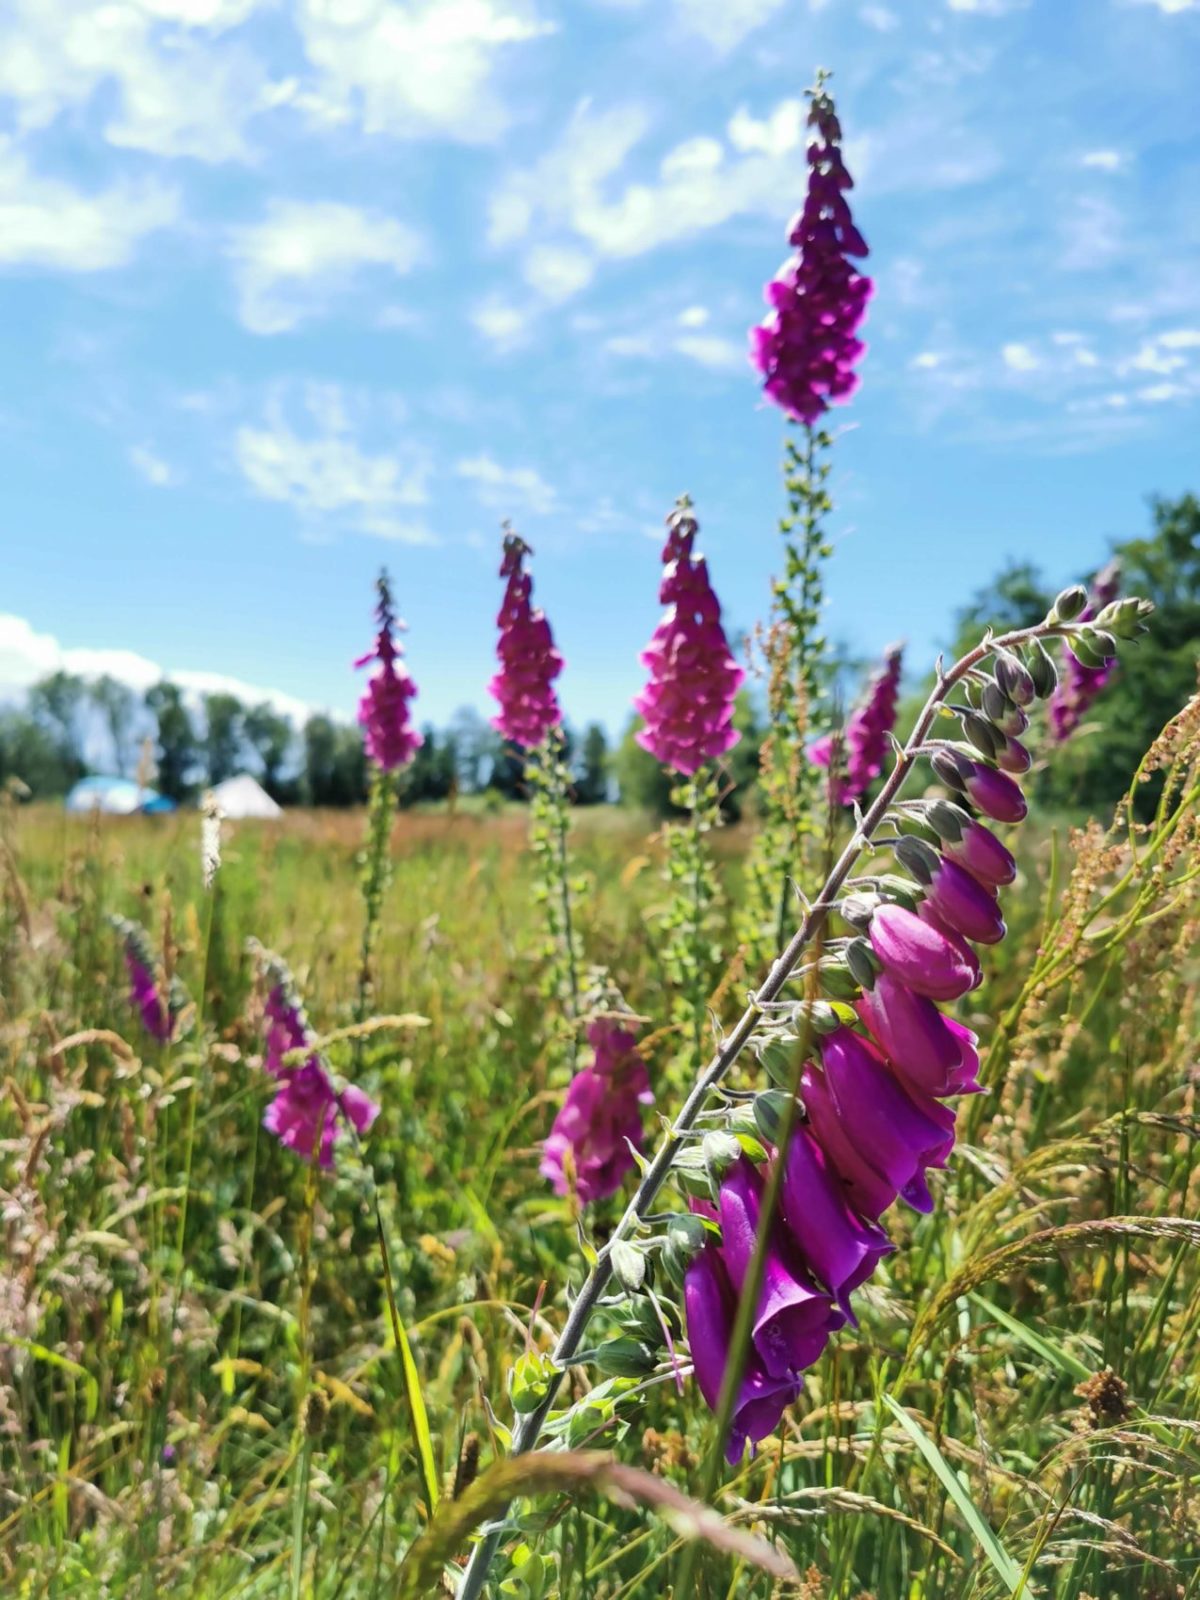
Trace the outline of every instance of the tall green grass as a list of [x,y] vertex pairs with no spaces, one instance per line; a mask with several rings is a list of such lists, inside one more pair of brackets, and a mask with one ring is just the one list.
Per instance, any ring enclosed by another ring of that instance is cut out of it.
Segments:
[[[70,820],[55,810],[6,808],[0,878],[0,1592],[17,1596],[388,1597],[461,1557],[465,1529],[492,1507],[514,1362],[550,1344],[579,1255],[575,1215],[537,1177],[538,1148],[564,1085],[560,1019],[546,1013],[542,929],[521,816],[401,816],[375,966],[375,1009],[398,1020],[361,1038],[355,1075],[385,1107],[359,1158],[348,1150],[335,1174],[315,1176],[259,1128],[269,1085],[257,1062],[261,1000],[244,942],[252,934],[288,959],[321,1035],[353,1024],[361,931],[360,818],[312,814],[230,828],[212,901],[202,891],[196,818]],[[1168,1595],[1196,1593],[1200,1274],[1194,1173],[1200,857],[1196,807],[1200,717],[1194,707],[1153,760],[1171,769],[1166,802],[1152,822],[1025,829],[1021,882],[1005,898],[1012,933],[965,1007],[986,1046],[989,1093],[960,1111],[963,1135],[930,1217],[896,1216],[899,1249],[862,1296],[861,1328],[840,1334],[778,1439],[729,1475],[715,1504],[721,1523],[778,1544],[815,1596]],[[570,1442],[650,1473],[664,1492],[565,1465],[516,1506],[504,1594],[606,1598],[662,1595],[690,1520],[666,1491],[698,1492],[712,1420],[666,1373],[642,1387],[580,1368],[573,1394],[596,1382],[593,1434]],[[661,844],[638,819],[601,809],[576,822],[580,933],[589,961],[607,965],[647,1024],[652,1074],[691,1049],[663,972]],[[107,912],[143,921],[195,1001],[194,1026],[166,1048],[138,1034]],[[700,1561],[700,1593],[756,1597],[801,1592],[729,1539],[715,1539]],[[377,1227],[392,1260],[394,1305],[420,1385],[442,1505],[434,1518],[385,1281]],[[725,918],[736,920],[747,835],[727,829],[717,841]],[[714,1010],[734,1011],[753,976],[735,971]],[[355,1046],[342,1037],[329,1053],[346,1070]],[[613,1210],[588,1221],[600,1238]]]

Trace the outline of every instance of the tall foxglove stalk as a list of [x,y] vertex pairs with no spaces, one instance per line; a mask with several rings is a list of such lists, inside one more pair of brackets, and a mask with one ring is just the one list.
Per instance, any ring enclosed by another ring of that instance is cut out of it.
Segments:
[[[361,859],[364,912],[355,1021],[362,1024],[370,1010],[374,986],[374,957],[384,898],[391,879],[390,839],[397,798],[398,772],[411,761],[423,740],[411,721],[410,703],[418,691],[406,669],[398,636],[405,626],[396,613],[388,574],[384,569],[377,580],[376,635],[372,650],[355,662],[356,669],[378,662],[359,704],[358,717],[371,767],[368,807],[367,840]],[[362,1044],[355,1040],[356,1060]]]
[[[1098,655],[1084,634],[1063,651],[1063,674],[1048,707],[1049,723],[1054,740],[1061,743],[1071,737],[1096,699],[1110,680],[1115,670],[1115,660]],[[1093,578],[1086,605],[1079,617],[1080,622],[1089,622],[1118,596],[1120,578],[1120,566],[1113,560]]]
[[[979,962],[972,945],[1004,937],[996,892],[1011,872],[1008,850],[977,814],[1002,823],[1022,820],[1027,806],[1010,768],[1020,767],[1026,704],[1053,693],[1057,674],[1041,640],[1079,638],[1062,598],[1041,624],[986,640],[939,676],[907,742],[790,940],[691,1090],[574,1300],[537,1394],[526,1394],[513,1437],[514,1454],[536,1445],[561,1383],[614,1276],[625,1296],[636,1303],[644,1275],[630,1257],[654,1248],[683,1283],[693,1366],[702,1391],[718,1411],[716,1444],[706,1486],[711,1491],[726,1442],[766,1437],[797,1390],[803,1368],[852,1309],[849,1297],[889,1249],[877,1219],[898,1198],[923,1211],[934,1204],[925,1173],[943,1165],[954,1140],[955,1115],[942,1101],[977,1089],[975,1036],[939,1009],[978,982]],[[738,1141],[714,1131],[699,1148],[692,1141],[699,1120],[748,1045],[766,1062],[774,1042],[803,1064],[793,1092],[757,1094],[754,1120],[774,1149],[764,1175],[747,1169]],[[644,1240],[660,1191],[672,1175],[690,1185],[706,1178],[713,1188],[697,1214],[666,1219],[666,1236]],[[1129,598],[1106,607],[1091,630],[1105,650],[1141,634],[1150,603]],[[502,1535],[494,1526],[479,1540],[462,1578],[458,1600],[476,1600]],[[862,854],[887,844],[913,878],[907,889],[893,873],[851,880]],[[903,801],[903,786],[924,758],[957,798]],[[858,993],[857,1028],[820,997],[823,986],[840,997]],[[961,740],[929,738],[943,707],[959,717]],[[830,935],[835,915],[849,932]],[[986,712],[965,700],[967,684]]]
[[824,735],[808,747],[808,759],[812,764],[829,771],[828,791],[833,805],[847,805],[862,796],[882,771],[888,750],[888,740],[895,725],[899,695],[902,647],[896,644],[887,650],[883,667],[871,680],[864,700],[849,717],[844,730]]
[[634,703],[645,722],[637,741],[678,777],[671,800],[688,814],[687,824],[667,826],[667,877],[672,891],[664,965],[676,999],[677,1021],[688,1030],[691,1057],[698,1060],[704,1044],[709,971],[713,962],[712,940],[707,925],[717,893],[706,837],[719,823],[719,797],[716,764],[740,738],[732,724],[736,697],[745,674],[732,658],[705,560],[694,548],[699,527],[686,494],[668,516],[659,599],[668,607],[641,659],[649,674],[649,683]]
[[506,582],[497,622],[499,670],[488,687],[499,708],[491,725],[523,753],[531,808],[530,838],[537,869],[536,893],[545,910],[551,996],[566,1008],[571,1064],[577,1062],[580,1012],[580,962],[578,957],[568,841],[570,775],[566,765],[561,712],[554,684],[564,665],[543,610],[532,605],[532,580],[526,565],[532,548],[505,523],[499,576]]
[[789,510],[781,522],[784,545],[784,573],[774,585],[771,616],[764,647],[769,723],[762,751],[759,789],[763,816],[749,866],[749,891],[743,937],[754,953],[764,959],[782,946],[787,919],[789,885],[802,863],[806,839],[823,830],[815,818],[823,792],[805,755],[815,707],[826,683],[826,647],[820,629],[823,598],[822,567],[830,552],[825,523],[832,506],[829,490],[831,436],[822,421],[830,405],[848,401],[858,384],[856,365],[866,348],[857,335],[873,285],[853,262],[868,252],[845,199],[852,182],[841,153],[841,127],[822,72],[809,96],[808,184],[804,206],[788,229],[792,254],[765,290],[770,313],[752,332],[751,360],[763,376],[765,396],[780,407],[800,438],[787,440],[784,468]]

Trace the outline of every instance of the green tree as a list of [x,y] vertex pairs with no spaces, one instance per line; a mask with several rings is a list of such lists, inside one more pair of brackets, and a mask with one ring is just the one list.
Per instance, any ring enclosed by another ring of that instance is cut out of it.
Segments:
[[574,785],[574,799],[580,806],[605,803],[609,797],[609,778],[610,756],[606,733],[601,725],[593,722],[586,727],[582,740],[578,768]]
[[29,716],[52,740],[68,778],[68,784],[72,783],[87,770],[83,754],[83,711],[87,701],[87,687],[83,679],[69,672],[59,670],[38,681],[29,690],[27,703]]
[[246,709],[242,721],[242,734],[258,758],[262,785],[273,798],[279,798],[281,772],[288,759],[294,739],[294,731],[291,721],[279,712],[267,701]]
[[123,777],[133,774],[137,711],[137,698],[128,685],[107,674],[92,680],[88,686],[88,693],[91,704],[102,720],[110,740],[115,771]]
[[192,719],[177,685],[165,680],[147,690],[144,703],[156,719],[157,737],[155,754],[158,772],[157,786],[164,795],[177,801],[187,798],[198,753],[198,745]]
[[642,717],[635,715],[630,720],[613,757],[612,765],[622,804],[645,810],[656,816],[665,816],[671,812],[670,794],[675,780],[652,755],[637,743],[636,735],[643,725]]
[[236,772],[240,763],[244,709],[237,697],[223,691],[204,696],[205,728],[204,749],[207,778],[210,787],[222,783]]
[[19,780],[37,797],[63,796],[78,775],[65,759],[61,749],[49,731],[22,710],[9,709],[0,711],[0,785],[11,779]]

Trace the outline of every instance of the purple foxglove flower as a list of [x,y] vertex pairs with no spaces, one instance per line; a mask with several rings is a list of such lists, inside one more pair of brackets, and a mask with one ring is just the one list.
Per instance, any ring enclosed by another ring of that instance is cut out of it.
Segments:
[[[684,1306],[688,1338],[697,1383],[709,1409],[716,1411],[729,1354],[736,1309],[734,1292],[716,1244],[708,1243],[691,1261],[684,1275]],[[784,1412],[800,1393],[801,1381],[796,1377],[770,1378],[751,1346],[742,1374],[726,1446],[726,1457],[731,1466],[740,1462],[747,1439],[754,1446],[776,1431]]]
[[982,884],[963,867],[950,860],[942,859],[934,872],[926,893],[926,901],[945,925],[977,943],[997,943],[1005,937],[1006,928],[995,892]]
[[586,1033],[594,1053],[592,1063],[575,1074],[545,1144],[539,1170],[561,1197],[571,1193],[572,1186],[583,1204],[614,1194],[636,1162],[629,1145],[640,1151],[643,1142],[642,1107],[654,1102],[644,1061],[637,1050],[635,1036],[611,1018],[602,1017],[591,1023]]
[[854,1009],[905,1086],[916,1093],[936,1097],[978,1092],[976,1036],[967,1028],[943,1015],[931,999],[916,993],[886,972],[879,974],[871,991],[863,993]]
[[401,648],[396,638],[403,625],[396,616],[387,574],[382,572],[378,581],[377,634],[373,649],[354,663],[358,669],[376,660],[380,663],[359,703],[358,716],[368,756],[383,771],[390,772],[407,764],[424,741],[411,724],[409,703],[417,694],[416,686],[404,667]]
[[965,945],[961,948],[940,929],[899,905],[885,904],[876,911],[870,926],[870,943],[884,969],[910,988],[933,999],[953,1000],[968,992],[978,981],[978,963]]
[[843,1188],[818,1141],[806,1127],[795,1128],[787,1149],[779,1207],[787,1228],[818,1279],[830,1289],[849,1321],[856,1326],[849,1299],[851,1292],[871,1276],[879,1259],[894,1248],[883,1229],[859,1216],[849,1205]]
[[488,687],[501,709],[491,724],[506,738],[527,751],[536,748],[562,720],[553,682],[562,670],[563,659],[556,649],[548,622],[540,609],[535,610],[531,602],[532,582],[523,563],[531,548],[514,533],[505,534],[500,576],[508,580],[497,622],[500,632],[497,653],[502,667]]
[[280,1139],[281,1144],[308,1160],[316,1159],[323,1169],[332,1168],[339,1116],[360,1133],[367,1131],[379,1113],[380,1107],[362,1091],[352,1086],[339,1093],[316,1055],[299,1067],[285,1071],[281,1086],[268,1106],[263,1119],[263,1127]]
[[938,914],[926,899],[917,908],[918,919],[934,930],[953,947],[962,962],[972,973],[971,989],[977,988],[983,980],[982,968],[974,949],[960,933],[950,927]]
[[[1063,652],[1064,670],[1048,705],[1050,728],[1056,741],[1061,742],[1070,737],[1114,673],[1117,664],[1115,659],[1097,668],[1084,667],[1066,645]],[[1079,621],[1090,621],[1119,595],[1120,569],[1116,562],[1110,562],[1093,580],[1088,604],[1080,615]]]
[[[260,950],[259,957],[269,985],[264,1010],[265,1030],[263,1067],[280,1084],[264,1115],[263,1126],[287,1148],[327,1169],[332,1166],[341,1123],[365,1134],[380,1113],[380,1106],[358,1087],[349,1084],[339,1090],[315,1045],[304,1009],[286,965],[274,954]],[[303,1050],[308,1052],[299,1062],[289,1062],[288,1055]]]
[[1028,809],[1024,795],[1012,778],[983,763],[971,762],[965,764],[970,770],[963,773],[966,793],[978,809],[993,820],[1014,823],[1024,820]]
[[[813,1281],[777,1219],[773,1218],[766,1246],[758,1308],[752,1334],[754,1348],[767,1374],[775,1379],[799,1373],[819,1360],[830,1334],[845,1323],[845,1315]],[[763,1195],[763,1181],[755,1165],[743,1156],[726,1174],[720,1186],[719,1212],[722,1235],[721,1254],[734,1290],[740,1296],[754,1256]]]
[[1018,739],[1010,737],[996,758],[998,766],[1005,772],[1018,775],[1026,773],[1032,765],[1032,758],[1027,748]]
[[751,330],[751,360],[764,377],[764,393],[791,416],[806,424],[815,423],[831,404],[848,401],[859,383],[854,368],[866,348],[857,336],[873,287],[871,279],[858,271],[850,258],[866,256],[868,249],[852,218],[844,193],[853,186],[840,151],[841,131],[830,95],[820,88],[813,92],[809,121],[816,135],[808,148],[809,178],[805,205],[788,230],[794,253],[766,288],[765,297],[771,309],[762,324]]
[[801,1095],[813,1134],[844,1187],[848,1201],[863,1217],[874,1222],[895,1202],[897,1188],[874,1168],[860,1149],[853,1132],[844,1125],[826,1077],[820,1068],[810,1064],[805,1066],[801,1078]]
[[995,835],[981,823],[973,820],[966,828],[960,841],[956,843],[942,842],[943,853],[966,869],[981,883],[990,886],[1003,886],[1014,881],[1017,871],[1016,860]]
[[907,1092],[875,1049],[865,1039],[843,1026],[821,1037],[820,1046],[824,1075],[839,1120],[863,1158],[914,1209],[928,1212],[934,1204],[923,1174],[929,1166],[943,1167],[954,1142],[954,1113],[931,1097]]
[[[833,804],[847,804],[864,793],[872,782],[882,771],[887,752],[889,734],[895,725],[898,703],[902,653],[902,646],[894,645],[886,652],[884,668],[872,679],[865,703],[853,712],[842,735],[838,763],[845,771],[831,776],[830,793]],[[834,735],[825,735],[809,746],[807,754],[812,764],[828,769],[836,756]]]
[[704,558],[692,552],[698,526],[685,497],[667,518],[668,536],[663,552],[664,570],[659,599],[669,607],[640,658],[649,671],[649,684],[633,703],[646,723],[636,740],[664,765],[688,776],[727,752],[741,737],[732,725],[736,693],[745,675],[731,654],[721,622],[721,609],[711,586]]
[[173,1038],[181,996],[172,994],[169,1001],[163,997],[155,973],[155,964],[144,930],[137,924],[125,918],[114,916],[111,922],[122,937],[122,952],[129,983],[129,1004],[136,1011],[146,1032],[159,1043],[166,1043]]

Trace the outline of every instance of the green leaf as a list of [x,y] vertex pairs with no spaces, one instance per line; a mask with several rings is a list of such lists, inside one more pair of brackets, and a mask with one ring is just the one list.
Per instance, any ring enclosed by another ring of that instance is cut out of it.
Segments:
[[943,1485],[964,1519],[993,1568],[1011,1594],[1015,1594],[1024,1586],[1024,1575],[1021,1568],[1006,1551],[995,1533],[974,1504],[966,1487],[929,1436],[891,1395],[883,1395],[884,1402]]
[[1077,1380],[1082,1380],[1090,1377],[1093,1370],[1059,1345],[1032,1330],[1028,1326],[980,1295],[972,1293],[970,1297],[983,1311],[1049,1364]]

